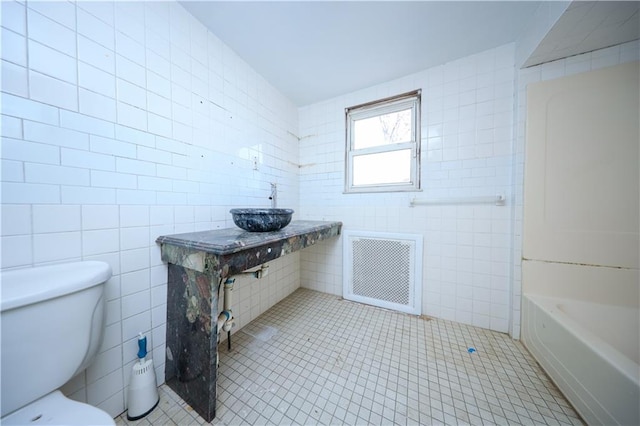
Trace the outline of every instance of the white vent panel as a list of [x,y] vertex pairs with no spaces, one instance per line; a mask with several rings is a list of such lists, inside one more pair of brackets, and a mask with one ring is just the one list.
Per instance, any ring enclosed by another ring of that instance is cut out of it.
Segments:
[[344,231],[344,267],[343,298],[395,310],[415,314],[421,314],[421,284],[422,236],[411,234],[397,234],[350,231]]

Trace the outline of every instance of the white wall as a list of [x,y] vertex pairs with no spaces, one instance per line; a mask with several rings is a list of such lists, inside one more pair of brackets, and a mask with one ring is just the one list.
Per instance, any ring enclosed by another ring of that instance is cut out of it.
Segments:
[[[278,182],[280,205],[298,209],[297,138],[297,108],[175,2],[126,3],[122,2],[25,2],[2,1],[2,269],[22,267],[95,258],[110,263],[114,275],[107,285],[107,325],[105,341],[95,364],[63,388],[75,398],[98,406],[115,416],[124,410],[126,386],[137,349],[135,337],[140,330],[148,335],[159,379],[163,382],[167,273],[155,240],[159,235],[233,226],[227,209],[238,206],[269,206],[269,182]],[[299,282],[299,258],[297,254],[272,262],[269,277],[256,283],[241,278],[236,287],[234,309],[241,326],[296,289]]]
[[513,283],[513,301],[512,305],[513,329],[511,333],[514,338],[519,338],[520,330],[520,304],[522,292],[522,236],[523,222],[524,176],[525,122],[527,114],[526,107],[527,103],[526,92],[527,85],[534,82],[551,80],[562,77],[638,60],[640,53],[640,45],[639,41],[635,41],[555,61],[529,68],[519,70],[517,74],[517,93],[516,128],[514,156],[514,187],[516,192],[514,200],[515,204],[514,230]]
[[[509,330],[511,253],[511,207],[490,205],[453,205],[408,207],[408,197],[485,196],[511,192],[512,132],[514,101],[514,45],[510,44],[468,57],[396,80],[300,109],[300,212],[307,219],[342,220],[346,229],[417,233],[424,235],[422,313],[505,332]],[[422,92],[422,193],[344,194],[345,109],[344,108],[420,88]],[[342,295],[342,248],[339,241],[329,241],[302,251],[302,286],[338,295]]]
[[[636,60],[640,49],[636,41],[516,71],[510,45],[437,67],[400,79],[300,109],[300,174],[301,211],[305,218],[345,221],[345,228],[422,233],[425,239],[423,313],[508,332],[514,339],[520,336],[520,303],[522,292],[522,234],[524,167],[524,138],[527,84]],[[464,194],[489,195],[503,190],[508,198],[506,207],[479,206],[405,207],[409,194],[343,194],[344,170],[344,108],[417,88],[423,88],[422,136],[423,140],[422,169],[423,193],[409,193],[422,197]],[[338,295],[342,294],[342,247],[339,241],[329,241],[302,251],[302,286]],[[522,62],[529,44],[520,40],[514,56]],[[514,95],[508,84],[515,86],[515,104],[511,110],[507,98]],[[487,98],[500,109],[486,114]]]
[[639,120],[640,71],[638,61],[528,85],[524,218],[523,258],[530,260],[605,266],[638,269],[640,256],[639,243],[640,219]]

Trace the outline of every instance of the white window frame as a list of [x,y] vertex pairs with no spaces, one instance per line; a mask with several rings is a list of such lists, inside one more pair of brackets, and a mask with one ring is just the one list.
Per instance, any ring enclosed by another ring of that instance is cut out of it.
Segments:
[[[420,191],[420,121],[421,89],[411,92],[351,107],[345,109],[346,127],[345,183],[345,193],[397,192],[408,191]],[[411,140],[406,142],[359,149],[353,148],[353,130],[355,121],[389,113],[408,109],[412,109],[412,121]],[[353,175],[354,157],[365,155],[397,151],[411,149],[410,182],[406,183],[394,183],[363,185],[353,185]]]

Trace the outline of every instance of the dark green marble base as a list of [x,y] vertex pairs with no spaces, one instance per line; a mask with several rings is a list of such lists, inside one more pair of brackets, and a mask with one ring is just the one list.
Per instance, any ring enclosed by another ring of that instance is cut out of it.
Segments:
[[209,423],[216,415],[217,375],[217,342],[218,290],[222,279],[302,249],[323,240],[339,236],[342,222],[295,221],[280,231],[260,233],[245,232],[237,228],[206,231],[157,237],[160,244],[162,260],[168,263],[167,325],[165,377],[167,384],[199,414]]
[[217,322],[218,290],[219,276],[215,273],[202,273],[170,263],[168,267],[168,287],[167,324],[165,379],[168,385],[200,415],[208,422],[214,419],[216,411],[217,353]]

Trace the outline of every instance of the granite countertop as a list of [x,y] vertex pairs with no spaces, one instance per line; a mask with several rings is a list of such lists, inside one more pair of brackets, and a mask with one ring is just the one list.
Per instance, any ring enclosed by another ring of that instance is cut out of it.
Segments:
[[278,231],[268,232],[248,232],[238,228],[231,228],[161,236],[156,239],[158,243],[187,248],[217,255],[225,255],[235,253],[267,244],[300,236],[310,233],[321,231],[335,227],[341,227],[342,222],[312,221],[292,221],[288,226]]

